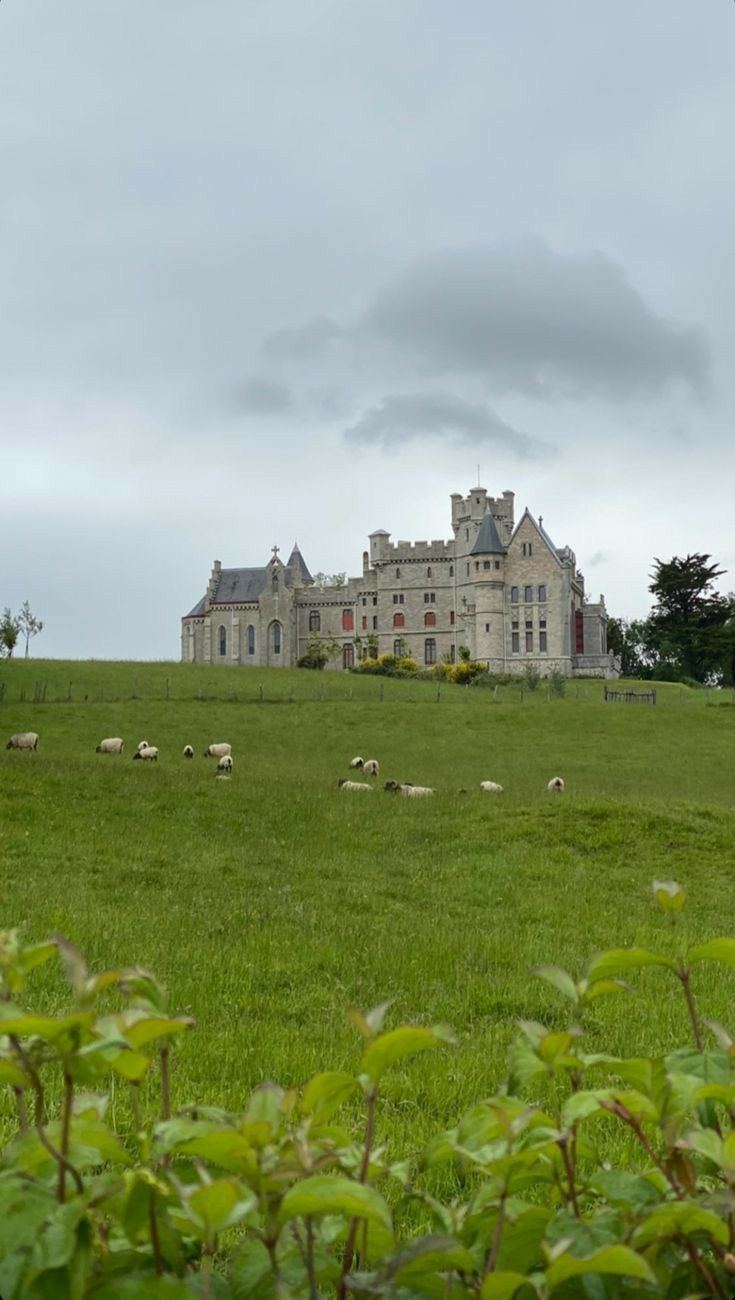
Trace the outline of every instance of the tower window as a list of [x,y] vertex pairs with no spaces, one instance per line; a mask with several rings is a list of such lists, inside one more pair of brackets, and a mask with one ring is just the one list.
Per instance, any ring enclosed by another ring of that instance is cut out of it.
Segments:
[[547,598],[546,589],[546,585],[540,585],[538,589],[538,598],[539,602],[545,602]]
[[455,611],[451,609],[449,619],[450,617],[450,625],[454,625],[455,623]]
[[432,576],[432,570],[431,566],[427,566],[427,572],[426,576],[429,578],[433,577]]
[[500,570],[501,565],[499,560],[496,560],[494,563],[495,570]]
[[487,623],[485,625],[485,632],[488,633],[490,632],[490,625],[491,624]]
[[425,640],[425,665],[432,665],[436,663],[436,640],[433,638],[429,638]]
[[396,567],[395,574],[396,579],[400,579],[400,567]]
[[311,632],[315,631],[320,632],[320,614],[318,610],[311,610],[309,614],[309,631]]
[[450,578],[454,576],[454,566],[450,564],[449,571],[449,576]]

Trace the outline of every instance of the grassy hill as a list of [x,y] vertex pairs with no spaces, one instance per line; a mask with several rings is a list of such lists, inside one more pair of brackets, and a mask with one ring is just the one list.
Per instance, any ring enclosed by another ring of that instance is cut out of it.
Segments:
[[[656,708],[603,703],[601,682],[570,683],[563,700],[512,686],[497,691],[304,672],[203,668],[192,665],[18,661],[0,665],[0,742],[16,730],[35,729],[42,736],[37,754],[0,751],[0,836],[1,926],[22,925],[29,940],[58,929],[82,947],[94,967],[137,962],[151,967],[170,988],[173,1007],[194,1014],[199,1025],[177,1054],[174,1098],[238,1105],[253,1084],[268,1077],[287,1084],[353,1059],[357,1044],[345,1009],[394,998],[393,1020],[449,1021],[461,1040],[451,1060],[423,1062],[410,1090],[397,1087],[387,1122],[417,1140],[491,1088],[504,1069],[507,1044],[519,1015],[561,1024],[567,1015],[550,989],[526,975],[533,962],[558,962],[575,970],[595,948],[677,943],[649,902],[651,878],[678,878],[691,892],[689,931],[699,937],[735,932],[731,885],[735,863],[735,710],[726,696],[659,685]],[[628,1053],[686,1033],[681,1007],[658,972],[637,979],[638,995],[601,1002],[590,1040],[613,1050],[626,1022]],[[381,759],[381,779],[371,796],[347,796],[336,785],[355,753]],[[699,977],[708,1014],[729,1021],[735,977],[715,972]],[[232,743],[236,771],[231,782],[217,782],[203,748],[222,738]],[[435,800],[406,801],[382,792],[387,777],[436,786]],[[33,986],[48,1007],[64,998],[63,984],[45,967]],[[120,734],[127,740],[123,757],[95,755],[100,737]],[[142,737],[162,750],[157,766],[130,761]],[[505,786],[501,799],[479,795],[478,784],[487,777]],[[546,794],[546,781],[558,772],[568,784],[562,799]],[[196,748],[193,762],[180,757],[185,742]]]

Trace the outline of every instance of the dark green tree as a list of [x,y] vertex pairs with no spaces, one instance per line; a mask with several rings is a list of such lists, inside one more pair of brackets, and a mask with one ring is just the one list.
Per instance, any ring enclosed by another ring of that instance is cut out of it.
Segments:
[[647,622],[647,641],[659,664],[671,669],[673,675],[701,682],[721,673],[722,649],[722,629],[731,615],[731,602],[713,588],[716,580],[724,573],[708,554],[694,553],[682,558],[675,556],[666,563],[656,557],[649,591],[654,595],[656,603]]
[[0,622],[0,657],[12,658],[15,649],[19,638],[19,620],[13,616],[9,607],[5,607]]

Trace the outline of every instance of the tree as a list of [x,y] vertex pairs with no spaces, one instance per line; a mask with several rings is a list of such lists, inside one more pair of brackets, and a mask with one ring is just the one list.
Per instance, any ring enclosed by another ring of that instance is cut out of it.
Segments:
[[9,607],[5,607],[0,623],[0,657],[12,658],[19,636],[19,620],[13,616]]
[[20,635],[25,637],[25,658],[29,658],[29,641],[43,630],[44,623],[32,614],[28,600],[23,603],[19,614],[16,619]]
[[712,563],[709,554],[695,553],[682,558],[676,556],[666,563],[655,557],[650,591],[657,601],[647,622],[648,641],[660,664],[670,667],[675,675],[703,682],[713,675],[721,673],[723,647],[721,630],[732,615],[732,601],[713,590],[715,581],[725,572]]
[[650,630],[647,620],[629,620],[622,618],[609,618],[607,626],[607,647],[620,660],[622,677],[650,678],[657,657],[650,645]]

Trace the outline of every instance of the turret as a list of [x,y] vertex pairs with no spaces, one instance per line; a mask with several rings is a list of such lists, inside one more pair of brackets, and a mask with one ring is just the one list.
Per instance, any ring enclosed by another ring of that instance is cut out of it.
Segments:
[[390,539],[390,533],[380,528],[369,535],[370,547],[370,559],[372,566],[377,562],[385,561],[389,559]]
[[505,571],[506,549],[499,535],[489,500],[476,539],[470,553],[471,580],[474,584],[475,604],[475,658],[485,662],[492,671],[502,671],[504,667],[505,651]]

